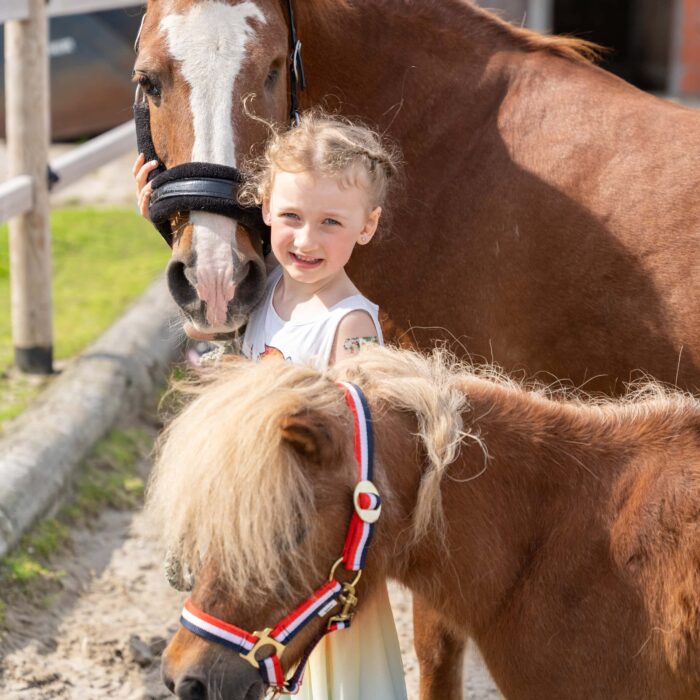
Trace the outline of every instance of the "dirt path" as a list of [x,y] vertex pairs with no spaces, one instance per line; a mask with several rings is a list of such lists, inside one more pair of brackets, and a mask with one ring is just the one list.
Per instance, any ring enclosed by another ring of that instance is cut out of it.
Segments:
[[[49,698],[147,700],[170,697],[159,679],[159,656],[167,640],[176,629],[179,610],[184,596],[169,588],[162,574],[160,552],[153,538],[144,531],[142,514],[110,510],[104,512],[91,528],[74,529],[70,550],[56,558],[55,569],[64,572],[57,590],[40,600],[12,605],[7,614],[9,630],[0,647],[5,656],[0,663],[0,696],[5,700],[45,700]],[[417,700],[417,665],[412,646],[410,595],[393,585],[391,593],[401,641],[410,699]],[[479,663],[471,657],[468,661],[470,679],[464,694],[470,700],[497,700],[499,696]]]

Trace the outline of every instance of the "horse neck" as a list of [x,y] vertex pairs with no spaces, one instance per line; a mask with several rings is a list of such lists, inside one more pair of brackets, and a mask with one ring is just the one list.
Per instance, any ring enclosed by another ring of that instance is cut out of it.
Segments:
[[[437,528],[424,534],[417,546],[393,560],[389,573],[455,619],[467,619],[475,629],[491,615],[522,575],[532,552],[578,513],[587,522],[581,527],[594,527],[593,505],[602,503],[616,471],[623,465],[627,446],[614,421],[606,421],[600,409],[550,401],[525,391],[482,380],[468,380],[463,386],[469,398],[469,409],[464,415],[465,432],[476,437],[465,439],[459,458],[449,467],[440,487],[446,524],[444,539]],[[403,491],[402,513],[410,513],[417,497],[417,481],[414,491]],[[403,474],[393,488],[398,491],[406,487],[407,479]],[[396,469],[404,474],[407,466],[399,464]],[[453,595],[457,585],[462,596]],[[391,536],[400,542],[399,532]]]
[[398,138],[422,128],[425,134],[436,127],[430,118],[431,108],[442,110],[451,103],[463,105],[459,117],[460,129],[468,128],[471,121],[477,121],[492,111],[494,99],[502,96],[504,90],[498,89],[508,77],[500,62],[493,58],[505,49],[516,49],[513,40],[484,17],[481,11],[459,0],[447,0],[439,3],[428,0],[404,0],[392,2],[359,1],[351,3],[318,1],[299,4],[298,23],[308,88],[302,98],[306,107],[321,104],[350,116],[358,114]]

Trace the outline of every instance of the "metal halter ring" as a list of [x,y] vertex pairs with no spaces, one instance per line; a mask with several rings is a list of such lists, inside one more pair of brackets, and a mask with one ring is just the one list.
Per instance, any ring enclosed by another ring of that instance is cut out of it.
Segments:
[[[336,570],[342,561],[343,563],[343,557],[340,557],[333,565],[328,580],[330,581],[334,579]],[[362,575],[362,569],[359,569],[355,578],[351,583],[342,585],[345,586],[355,587],[359,581]]]

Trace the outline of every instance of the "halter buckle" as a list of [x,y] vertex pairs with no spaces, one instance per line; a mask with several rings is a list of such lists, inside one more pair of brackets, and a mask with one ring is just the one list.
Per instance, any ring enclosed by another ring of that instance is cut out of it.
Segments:
[[362,508],[359,504],[359,499],[361,495],[373,495],[379,498],[379,493],[375,485],[370,480],[364,480],[357,483],[354,490],[353,498],[353,502],[356,513],[362,521],[371,524],[376,522],[379,518],[382,508],[381,503],[375,508]]
[[280,657],[286,648],[285,644],[270,636],[272,628],[266,628],[262,631],[256,631],[252,634],[259,639],[250,651],[246,655],[240,654],[241,658],[250,663],[256,669],[260,668],[259,662],[254,655],[262,648],[268,646],[272,646],[275,651],[274,655]]

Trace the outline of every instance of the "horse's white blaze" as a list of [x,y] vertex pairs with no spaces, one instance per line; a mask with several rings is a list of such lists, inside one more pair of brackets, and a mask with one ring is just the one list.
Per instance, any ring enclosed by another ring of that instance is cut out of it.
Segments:
[[193,238],[193,248],[196,254],[196,277],[192,282],[200,299],[206,302],[206,318],[213,330],[225,330],[228,303],[233,297],[235,291],[234,273],[240,266],[240,256],[237,250],[235,237],[236,225],[233,221],[220,215],[204,212],[190,212],[190,220],[194,227]]
[[[182,15],[169,14],[160,22],[172,58],[178,62],[180,70],[190,89],[190,110],[192,117],[194,137],[191,160],[236,166],[232,117],[233,88],[246,54],[246,45],[256,33],[249,20],[265,21],[265,16],[256,4],[248,0],[234,6],[215,1],[199,2]],[[196,256],[196,278],[194,284],[200,299],[206,302],[207,321],[213,327],[225,328],[227,306],[235,291],[235,274],[240,270],[240,256],[236,244],[236,222],[214,214],[194,212],[189,215],[193,228],[192,249]]]
[[233,87],[246,55],[246,46],[256,33],[249,21],[253,19],[265,23],[265,16],[255,3],[247,1],[233,6],[216,1],[198,2],[182,15],[173,14],[163,18],[161,25],[172,58],[179,62],[181,73],[190,86],[190,106],[193,123],[194,141],[191,160],[219,163],[235,167],[234,133],[231,120]]

